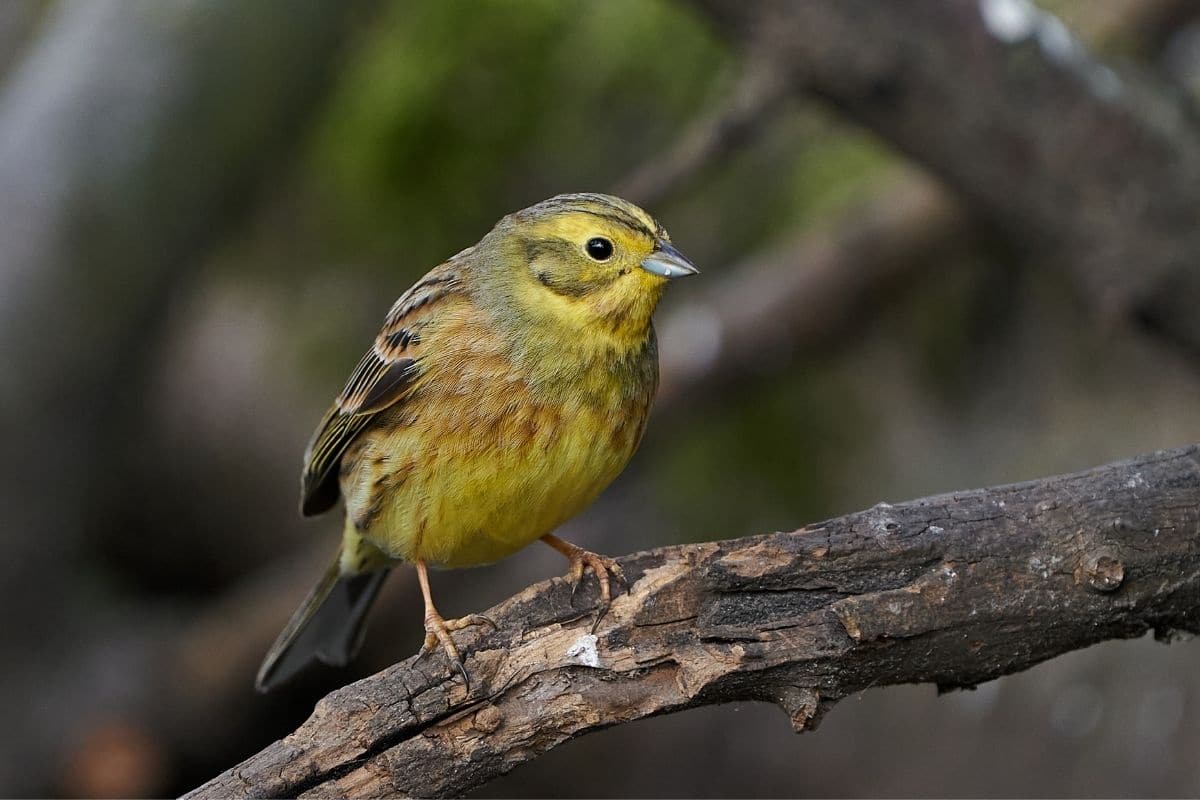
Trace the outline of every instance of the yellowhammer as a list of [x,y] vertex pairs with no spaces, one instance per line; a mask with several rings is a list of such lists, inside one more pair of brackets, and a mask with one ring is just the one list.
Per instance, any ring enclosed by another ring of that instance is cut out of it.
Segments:
[[597,574],[603,607],[611,600],[609,573],[621,577],[615,563],[550,535],[554,529],[589,505],[626,465],[641,438],[658,379],[656,340],[651,318],[667,280],[698,272],[671,244],[665,230],[641,209],[619,198],[598,194],[560,195],[503,218],[481,241],[433,269],[395,302],[378,336],[319,425],[307,449],[302,480],[302,514],[314,516],[345,500],[345,521],[339,553],[268,652],[255,682],[261,692],[282,683],[313,660],[344,666],[360,645],[367,612],[390,567],[405,561],[415,565],[425,601],[426,652],[440,643],[454,665],[467,677],[450,631],[488,621],[478,615],[444,621],[432,603],[426,565],[461,567],[495,562],[539,538],[568,558],[572,580],[581,581],[585,567]]

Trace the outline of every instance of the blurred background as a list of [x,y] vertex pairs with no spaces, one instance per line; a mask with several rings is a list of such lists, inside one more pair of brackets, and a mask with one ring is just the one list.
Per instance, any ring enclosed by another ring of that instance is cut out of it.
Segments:
[[[561,533],[605,554],[792,528],[885,501],[1028,479],[1200,440],[1200,344],[1192,302],[1199,279],[1200,6],[1187,0],[795,4],[804,25],[788,27],[788,7],[705,0],[261,0],[0,0],[0,427],[7,456],[0,467],[0,709],[0,794],[155,797],[186,791],[293,729],[324,693],[415,652],[424,633],[414,576],[400,569],[375,610],[363,656],[348,670],[317,670],[279,694],[255,695],[252,676],[263,653],[336,545],[339,519],[298,517],[298,476],[304,444],[396,297],[432,265],[478,239],[502,215],[562,191],[616,191],[650,208],[704,275],[671,287],[659,315],[664,386],[640,454],[600,502]],[[838,704],[817,732],[797,737],[775,707],[716,706],[611,729],[568,744],[478,791],[479,796],[1200,795],[1200,647],[1142,640],[1100,645],[982,687],[938,697],[932,685],[871,690]],[[434,590],[447,617],[482,610],[564,567],[548,548],[533,548],[493,567],[435,574]]]

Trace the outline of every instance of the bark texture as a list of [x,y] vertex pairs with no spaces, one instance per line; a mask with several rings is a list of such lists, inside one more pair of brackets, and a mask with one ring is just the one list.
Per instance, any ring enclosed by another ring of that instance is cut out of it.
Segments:
[[1066,475],[1010,486],[960,492],[870,509],[791,532],[652,550],[620,559],[630,583],[593,631],[594,580],[575,595],[561,578],[537,584],[487,612],[499,625],[493,633],[458,634],[473,681],[470,692],[439,655],[405,662],[328,695],[298,730],[189,794],[188,798],[439,796],[459,795],[574,737],[603,727],[704,704],[751,699],[776,703],[798,731],[811,729],[835,702],[866,687],[918,682],[962,689],[1106,639],[1200,631],[1200,445]]

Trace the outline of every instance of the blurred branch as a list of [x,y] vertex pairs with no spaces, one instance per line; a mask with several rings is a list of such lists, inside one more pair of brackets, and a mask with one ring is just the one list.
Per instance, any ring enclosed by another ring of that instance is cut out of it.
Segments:
[[755,50],[748,58],[738,81],[726,98],[710,113],[693,122],[663,155],[648,159],[617,185],[613,193],[630,198],[647,207],[659,204],[696,174],[720,161],[723,156],[750,141],[785,104],[785,99],[795,91],[787,75],[781,72],[772,54]]
[[861,324],[863,308],[880,295],[931,264],[931,252],[969,231],[965,212],[931,180],[911,171],[882,180],[871,197],[815,230],[807,230],[772,253],[755,255],[704,289],[700,297],[673,308],[661,325],[662,378],[656,409],[661,412],[663,408],[753,376],[773,373],[797,352],[830,339],[840,331]]
[[931,170],[1019,244],[1066,265],[1102,316],[1133,320],[1194,355],[1200,356],[1200,271],[1194,267],[1200,250],[1200,228],[1193,223],[1200,200],[1200,130],[1182,98],[1141,78],[1119,74],[1093,58],[1057,19],[1022,0],[946,3],[929,0],[901,5],[850,0],[744,3],[733,0],[695,0],[723,31],[780,55],[782,71]]
[[[328,695],[297,731],[188,795],[192,799],[254,796],[291,797],[455,796],[463,793],[572,738],[608,726],[700,705],[738,700],[764,700],[781,706],[797,731],[811,729],[836,701],[871,686],[930,682],[942,689],[968,687],[1107,639],[1200,630],[1200,446],[1158,453],[1072,475],[876,507],[792,532],[648,551],[621,559],[631,583],[591,635],[592,614],[572,605],[571,587],[559,579],[535,585],[487,613],[500,625],[496,632],[464,638],[473,685],[470,694],[442,660],[408,661]],[[595,602],[595,582],[588,582],[587,599]]]
[[[771,253],[754,255],[729,270],[698,299],[672,310],[661,325],[662,383],[657,403],[660,409],[749,377],[771,373],[797,353],[829,340],[861,318],[865,305],[934,264],[930,256],[969,235],[971,219],[965,208],[937,182],[913,169],[882,181],[870,197],[838,214],[814,231],[805,230]],[[717,111],[693,123],[663,156],[650,159],[620,184],[623,192],[652,204],[672,193],[757,133],[799,86],[790,68],[789,56],[776,54],[778,44],[755,32],[746,48],[746,64],[740,81]],[[1152,52],[1195,6],[1180,0],[1141,0],[1091,9],[1087,38],[1102,47]],[[764,318],[778,323],[762,326]]]

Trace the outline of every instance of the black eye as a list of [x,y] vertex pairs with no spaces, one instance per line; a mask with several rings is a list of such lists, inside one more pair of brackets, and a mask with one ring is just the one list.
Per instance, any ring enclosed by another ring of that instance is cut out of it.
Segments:
[[598,261],[606,261],[612,256],[614,249],[612,242],[609,239],[601,237],[593,237],[587,241],[585,248],[589,256]]

